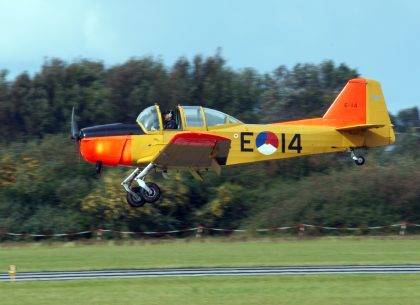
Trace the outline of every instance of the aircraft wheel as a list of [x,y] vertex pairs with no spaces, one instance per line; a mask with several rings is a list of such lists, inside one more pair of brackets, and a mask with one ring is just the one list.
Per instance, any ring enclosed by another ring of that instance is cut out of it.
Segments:
[[145,189],[142,189],[142,196],[146,202],[152,203],[156,201],[160,198],[161,193],[160,189],[157,184],[156,184],[152,182],[147,182],[146,185],[153,191],[149,194]]
[[356,165],[360,166],[364,164],[365,162],[365,158],[361,156],[357,157],[357,160],[355,160]]
[[137,194],[138,198],[135,198],[131,193],[127,193],[127,203],[132,207],[137,208],[142,207],[146,203],[145,199],[142,194],[142,188],[138,187],[133,187],[131,190],[135,193]]

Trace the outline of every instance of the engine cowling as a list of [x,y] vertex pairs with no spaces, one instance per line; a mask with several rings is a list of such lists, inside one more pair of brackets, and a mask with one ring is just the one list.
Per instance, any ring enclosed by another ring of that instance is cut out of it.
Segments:
[[81,139],[80,146],[80,151],[84,159],[89,162],[94,163],[100,162],[104,165],[112,166],[123,165],[132,165],[131,148],[131,136],[129,135],[127,136],[115,136],[101,137],[85,138]]

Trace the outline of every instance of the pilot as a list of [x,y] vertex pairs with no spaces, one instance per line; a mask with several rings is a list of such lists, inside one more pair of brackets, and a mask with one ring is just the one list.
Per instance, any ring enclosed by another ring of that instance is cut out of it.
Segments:
[[174,119],[172,117],[172,113],[173,112],[169,111],[164,114],[165,123],[164,121],[164,129],[178,129],[178,126]]

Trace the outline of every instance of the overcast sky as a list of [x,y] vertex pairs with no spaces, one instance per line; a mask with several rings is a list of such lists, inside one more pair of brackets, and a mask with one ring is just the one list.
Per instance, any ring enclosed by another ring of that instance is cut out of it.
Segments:
[[222,47],[222,54],[228,65],[236,69],[251,67],[262,73],[270,72],[282,64],[292,67],[296,63],[308,62],[317,64],[326,59],[331,59],[338,63],[343,62],[359,71],[362,76],[380,80],[389,109],[394,113],[401,109],[420,105],[420,1],[410,0],[354,0],[350,1],[330,0],[295,0],[291,1],[237,0],[76,0],[1,0],[0,5],[0,69],[8,69],[12,77],[24,71],[32,73],[39,71],[45,57],[58,57],[70,62],[81,57],[102,61],[108,66],[124,62],[131,57],[153,56],[170,65],[181,56],[192,58],[195,54],[213,55],[218,47]]

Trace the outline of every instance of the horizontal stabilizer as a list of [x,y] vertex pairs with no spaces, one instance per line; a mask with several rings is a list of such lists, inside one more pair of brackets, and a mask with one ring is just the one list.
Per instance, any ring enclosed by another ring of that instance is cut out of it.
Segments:
[[386,126],[382,124],[361,124],[359,125],[354,125],[342,127],[336,128],[337,131],[341,131],[364,130],[374,128],[380,128]]

